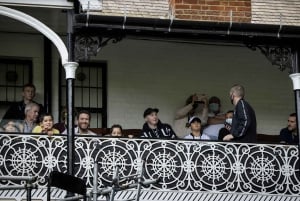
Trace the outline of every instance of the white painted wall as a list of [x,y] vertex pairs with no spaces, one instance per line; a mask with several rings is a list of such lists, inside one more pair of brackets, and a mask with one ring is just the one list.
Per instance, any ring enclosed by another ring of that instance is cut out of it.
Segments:
[[[27,58],[33,62],[33,83],[36,85],[37,91],[35,100],[40,103],[43,103],[43,99],[44,95],[43,90],[44,86],[43,77],[44,68],[43,70],[44,63],[43,54],[43,36],[40,35],[22,34],[23,35],[11,33],[8,34],[4,33],[0,33],[0,56],[2,57],[23,58]],[[1,119],[4,114],[4,109],[5,108],[1,107],[0,114]],[[20,101],[21,99],[21,93],[20,95]]]
[[279,130],[286,125],[287,116],[294,111],[294,100],[293,96],[292,85],[287,72],[282,72],[276,69],[276,66],[272,66],[260,52],[254,52],[244,47],[233,47],[201,45],[146,41],[128,40],[124,40],[117,44],[112,44],[104,48],[97,58],[108,61],[108,106],[109,110],[108,119],[109,126],[115,123],[120,123],[126,128],[141,128],[144,121],[142,115],[145,108],[150,107],[158,107],[160,111],[159,115],[162,121],[172,124],[175,110],[182,106],[189,95],[196,92],[204,93],[210,96],[216,95],[221,98],[223,106],[223,112],[232,108],[229,99],[229,89],[234,83],[239,83],[245,86],[246,90],[246,98],[252,105],[256,112],[258,123],[258,133],[278,134]]
[[[101,50],[96,60],[107,60],[108,64],[108,127],[117,122],[127,128],[141,128],[144,121],[142,115],[146,107],[156,107],[160,109],[159,115],[162,121],[172,124],[175,110],[184,104],[186,97],[195,92],[205,93],[209,96],[216,95],[222,99],[223,111],[233,108],[229,100],[229,88],[236,83],[244,84],[246,91],[246,98],[252,105],[256,111],[258,122],[258,133],[278,134],[279,130],[286,125],[287,116],[294,111],[294,102],[292,85],[287,72],[281,72],[271,65],[261,53],[252,51],[244,47],[213,46],[207,45],[159,42],[126,39],[116,44],[110,44]],[[28,57],[33,58],[34,82],[37,86],[37,101],[43,102],[43,40],[42,36],[36,35],[6,34],[0,33],[0,56]],[[58,112],[58,57],[55,48],[53,54],[53,112],[57,122]],[[0,111],[2,117],[4,111]]]

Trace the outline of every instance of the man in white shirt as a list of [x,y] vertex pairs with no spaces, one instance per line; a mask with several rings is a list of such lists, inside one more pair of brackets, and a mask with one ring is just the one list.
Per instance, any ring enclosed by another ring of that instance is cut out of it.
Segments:
[[201,140],[210,140],[209,136],[205,135],[206,134],[201,134],[201,119],[199,117],[195,116],[194,116],[190,118],[188,123],[189,123],[190,128],[191,132],[191,133],[185,136],[184,139],[188,139]]
[[38,119],[39,113],[40,108],[38,104],[34,102],[29,102],[25,107],[25,118],[22,125],[24,127],[21,130],[25,133],[32,133],[33,128],[38,124],[36,123]]
[[[74,129],[75,135],[95,135],[97,134],[88,129],[90,127],[90,123],[91,117],[90,112],[86,110],[82,110],[78,112],[77,119],[77,127]],[[66,129],[63,133],[63,134],[67,134],[67,133]]]
[[218,97],[214,96],[213,96],[209,99],[208,104],[209,109],[208,118],[208,124],[206,128],[204,128],[203,133],[209,136],[211,140],[218,140],[218,138],[219,130],[224,127],[225,115],[225,114],[220,112],[221,106],[221,101]]

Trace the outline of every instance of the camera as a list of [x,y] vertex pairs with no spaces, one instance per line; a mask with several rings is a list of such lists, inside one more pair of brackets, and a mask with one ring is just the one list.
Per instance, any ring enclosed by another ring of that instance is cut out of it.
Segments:
[[205,104],[205,102],[203,101],[196,101],[193,103],[198,104]]

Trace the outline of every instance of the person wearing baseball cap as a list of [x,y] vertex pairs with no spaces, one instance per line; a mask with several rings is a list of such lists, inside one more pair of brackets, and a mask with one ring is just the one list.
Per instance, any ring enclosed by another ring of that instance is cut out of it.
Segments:
[[159,110],[156,108],[147,108],[144,112],[143,116],[145,120],[140,137],[147,138],[157,138],[161,139],[164,138],[173,139],[177,138],[175,133],[171,127],[170,125],[162,123],[159,119],[157,113],[158,115]]
[[185,136],[184,139],[203,140],[210,140],[210,137],[206,135],[201,133],[201,119],[197,116],[193,116],[189,119],[188,123],[191,131],[191,133]]

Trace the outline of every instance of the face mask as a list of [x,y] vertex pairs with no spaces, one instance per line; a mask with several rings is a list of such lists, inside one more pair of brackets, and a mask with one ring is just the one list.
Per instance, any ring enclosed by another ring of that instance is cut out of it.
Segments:
[[219,104],[217,103],[210,103],[209,106],[209,110],[212,112],[218,112],[219,110]]
[[232,125],[232,118],[227,118],[225,121],[227,124]]

